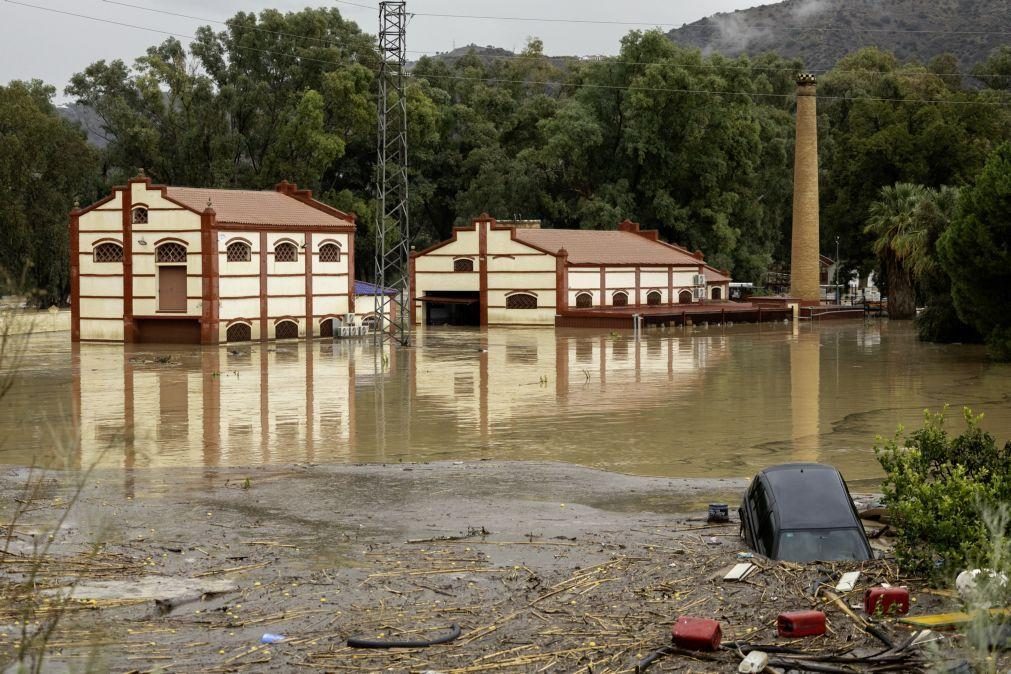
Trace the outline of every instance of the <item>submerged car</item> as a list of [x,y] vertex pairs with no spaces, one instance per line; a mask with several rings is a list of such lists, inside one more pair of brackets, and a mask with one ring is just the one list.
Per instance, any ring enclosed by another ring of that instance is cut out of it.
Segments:
[[748,487],[740,511],[742,536],[751,549],[772,559],[799,562],[874,559],[874,554],[865,533],[843,477],[834,467],[813,463],[794,463],[774,466],[759,472]]

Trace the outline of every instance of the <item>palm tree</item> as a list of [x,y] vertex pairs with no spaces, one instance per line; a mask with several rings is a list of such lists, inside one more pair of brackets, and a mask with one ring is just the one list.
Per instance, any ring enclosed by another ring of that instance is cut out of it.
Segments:
[[883,187],[878,200],[871,204],[869,217],[864,232],[876,237],[872,248],[884,267],[888,285],[888,314],[891,319],[912,319],[916,312],[916,300],[914,270],[922,273],[932,257],[929,250],[928,229],[923,220],[923,203],[934,198],[934,191],[921,185],[906,183]]

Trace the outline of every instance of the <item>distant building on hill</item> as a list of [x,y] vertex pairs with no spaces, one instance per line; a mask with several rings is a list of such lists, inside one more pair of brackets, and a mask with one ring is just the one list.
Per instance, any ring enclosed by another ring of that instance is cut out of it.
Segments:
[[451,239],[411,255],[411,314],[413,323],[469,325],[556,324],[561,317],[592,309],[618,312],[645,306],[655,310],[724,301],[728,298],[730,275],[705,263],[702,254],[660,241],[657,232],[640,230],[639,225],[626,220],[615,230],[540,229],[538,221],[499,222],[484,214],[467,227],[455,228]]
[[217,343],[333,335],[335,327],[357,313],[359,320],[370,318],[374,293],[363,287],[364,306],[356,313],[354,275],[355,217],[313,199],[310,192],[283,181],[270,191],[204,189],[156,185],[143,174],[114,189],[109,196],[83,209],[77,207],[70,213],[72,340],[125,342]]

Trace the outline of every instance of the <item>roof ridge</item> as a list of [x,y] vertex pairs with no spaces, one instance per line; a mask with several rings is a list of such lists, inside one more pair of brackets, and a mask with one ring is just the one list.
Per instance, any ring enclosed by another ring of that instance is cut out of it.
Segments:
[[190,190],[211,191],[233,193],[273,194],[282,194],[272,189],[265,189],[261,190],[242,188],[218,188],[206,187],[178,186],[172,185],[165,188],[169,190]]

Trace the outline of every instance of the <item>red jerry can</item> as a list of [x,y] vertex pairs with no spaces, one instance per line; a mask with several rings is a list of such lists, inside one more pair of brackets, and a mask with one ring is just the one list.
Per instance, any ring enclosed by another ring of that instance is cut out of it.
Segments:
[[688,650],[699,651],[715,651],[719,649],[722,635],[720,623],[716,620],[683,616],[678,618],[672,629],[673,640],[675,645]]
[[910,601],[908,589],[904,587],[874,587],[866,590],[864,600],[864,610],[868,615],[872,615],[880,611],[883,615],[903,615],[908,613]]
[[778,634],[782,637],[801,637],[821,635],[826,632],[826,617],[823,612],[814,610],[802,610],[781,613],[778,617]]

